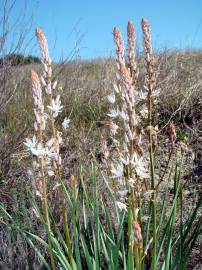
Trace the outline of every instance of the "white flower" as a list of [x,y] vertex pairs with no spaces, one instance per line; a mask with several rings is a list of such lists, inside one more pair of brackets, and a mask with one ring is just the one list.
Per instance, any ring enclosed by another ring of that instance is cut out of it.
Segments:
[[138,125],[140,121],[140,117],[136,114],[137,115],[133,114],[132,114],[131,118],[133,119],[131,121],[133,126],[138,126]]
[[118,108],[117,109],[113,109],[110,111],[111,112],[107,114],[109,117],[114,118],[118,117],[120,114],[120,112]]
[[154,192],[154,190],[149,190],[143,193],[144,200],[145,199],[146,200],[150,200],[152,195]]
[[155,89],[152,93],[152,97],[156,97],[160,95],[161,89]]
[[133,135],[131,131],[131,129],[128,129],[126,133],[129,141],[132,141],[133,139]]
[[117,94],[120,92],[119,86],[118,86],[115,84],[113,84],[114,90]]
[[53,98],[51,101],[51,105],[48,105],[47,108],[49,108],[52,112],[53,119],[54,117],[55,119],[62,110],[63,106],[61,104],[60,95],[58,95],[55,100]]
[[139,157],[135,152],[134,154],[131,162],[134,166],[135,164],[135,170],[137,174],[140,178],[150,178],[150,176],[147,169],[148,165],[148,162],[143,158],[145,157]]
[[148,116],[148,110],[146,105],[143,105],[140,111],[141,116],[145,118]]
[[[31,139],[30,141],[28,138],[26,143],[24,143],[28,148],[28,149],[33,155],[41,157],[41,156],[45,156],[46,154],[46,150],[40,143],[36,145],[32,144],[31,146]],[[29,142],[27,141],[29,140]]]
[[137,92],[135,92],[135,98],[138,103],[140,100],[146,100],[147,98],[148,93],[146,92],[144,92],[141,90]]
[[26,143],[25,141],[24,144],[33,155],[41,157],[39,156],[45,156],[46,154],[46,150],[42,145],[42,144],[37,142],[36,136],[34,135],[32,139],[26,139]]
[[36,148],[36,147],[38,143],[35,134],[32,139],[26,138],[26,142],[25,140],[24,144],[28,149],[29,151],[33,151],[30,149],[35,148]]
[[139,147],[142,143],[142,134],[141,132],[137,139],[137,144]]
[[52,138],[46,142],[46,146],[49,148],[53,146],[54,142],[54,139]]
[[125,153],[128,153],[129,151],[127,143],[123,142],[123,149]]
[[116,203],[119,209],[122,211],[122,210],[127,211],[127,207],[126,204],[125,204],[121,202],[117,201]]
[[117,131],[118,127],[119,129],[118,125],[117,125],[111,121],[110,122],[109,126],[110,130],[110,131],[113,137],[116,135]]
[[42,197],[42,193],[41,195],[40,191],[36,190],[36,196],[40,197],[41,199]]
[[53,82],[52,87],[53,91],[56,87],[57,85],[57,80]]
[[128,116],[124,111],[123,109],[120,113],[120,115],[124,121],[128,121]]
[[57,139],[59,144],[61,144],[62,140],[62,132],[58,131],[57,132]]
[[59,183],[57,183],[53,188],[53,190],[55,190],[62,185]]
[[57,155],[54,148],[53,147],[49,148],[46,147],[45,150],[45,154],[50,158],[56,158]]
[[150,177],[150,175],[146,169],[141,168],[141,170],[138,170],[137,168],[137,175],[142,179],[149,179]]
[[43,76],[41,76],[41,81],[43,86],[46,86],[46,82]]
[[143,167],[148,164],[147,161],[144,160],[144,157],[140,157],[137,153],[134,153],[132,158],[131,163],[139,167],[143,166]]
[[65,130],[69,127],[70,119],[66,117],[65,117],[63,121],[62,125]]
[[123,175],[123,164],[118,164],[116,168],[114,167],[112,168],[111,173],[113,174],[112,178],[117,179],[117,178],[121,178]]
[[46,155],[50,158],[55,158],[57,154],[56,155],[55,146],[55,140],[56,139],[52,138],[46,142],[46,149],[45,147],[46,151]]
[[37,170],[38,170],[40,166],[38,162],[35,160],[34,160],[32,164],[34,169]]
[[136,181],[134,180],[136,179],[130,178],[129,177],[128,182],[129,186],[133,188],[135,184]]
[[47,171],[49,177],[50,176],[54,176],[55,175],[54,171],[50,170]]
[[117,71],[116,76],[116,77],[119,82],[120,78],[120,75]]
[[46,153],[46,151],[41,144],[37,142],[36,136],[34,135],[32,139],[28,139],[27,137],[26,142],[24,142],[24,144],[33,155],[38,156],[44,156]]
[[120,157],[120,161],[125,165],[129,165],[130,161],[128,157],[128,155],[126,158]]
[[128,190],[121,190],[116,193],[122,198],[126,197],[128,193]]
[[51,95],[52,94],[52,90],[51,83],[50,83],[46,86],[45,90],[48,95]]
[[37,156],[40,157],[45,156],[47,153],[46,148],[43,147],[41,143],[39,143],[36,148],[33,148],[32,150],[32,154]]
[[116,98],[114,92],[112,94],[107,96],[108,101],[113,104],[114,103],[115,103]]

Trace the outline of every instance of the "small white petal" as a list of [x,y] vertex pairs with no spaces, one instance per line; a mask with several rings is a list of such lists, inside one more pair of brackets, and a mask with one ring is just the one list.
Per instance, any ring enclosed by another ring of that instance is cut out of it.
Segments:
[[113,109],[109,112],[111,113],[106,114],[110,117],[113,118],[118,118],[116,117],[120,116],[120,112],[118,108],[117,109]]
[[118,86],[115,84],[113,84],[114,90],[117,94],[120,92],[119,86]]
[[49,95],[52,94],[52,90],[51,83],[49,83],[46,87],[45,89],[47,94]]
[[41,76],[41,81],[44,87],[45,85],[46,87],[46,83],[45,80],[43,76]]
[[113,104],[114,104],[116,100],[115,95],[113,92],[112,94],[107,96],[108,101]]
[[36,196],[40,197],[41,198],[42,198],[42,194],[37,190],[36,191]]
[[120,161],[125,165],[129,165],[130,162],[128,157],[125,158],[127,159],[125,159],[121,157],[120,156]]
[[57,139],[59,144],[61,144],[62,140],[62,132],[57,131]]
[[62,185],[58,183],[53,187],[53,190],[55,190]]
[[130,187],[134,187],[136,181],[134,180],[136,179],[130,178],[128,181],[128,183]]
[[48,172],[47,172],[49,176],[54,176],[55,174],[52,170],[48,170]]
[[47,108],[51,110],[53,118],[56,118],[60,112],[62,112],[63,105],[62,107],[61,103],[60,96],[59,94],[56,98],[57,99],[52,99],[51,101],[51,105],[48,105]]
[[69,127],[70,119],[66,117],[65,117],[63,121],[62,125],[65,130]]
[[112,178],[117,179],[117,178],[121,178],[123,175],[123,164],[118,164],[117,167],[113,167],[111,170],[112,176],[113,174]]
[[117,192],[118,195],[123,198],[127,196],[128,192],[128,190],[121,190]]
[[126,204],[125,204],[121,202],[117,201],[116,203],[119,209],[122,211],[122,210],[127,211],[127,207]]
[[57,80],[53,82],[52,87],[53,91],[56,87],[57,85]]

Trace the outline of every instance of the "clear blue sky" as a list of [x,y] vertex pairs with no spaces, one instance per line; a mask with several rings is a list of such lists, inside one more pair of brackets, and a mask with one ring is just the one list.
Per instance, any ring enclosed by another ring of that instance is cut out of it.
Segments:
[[[139,46],[141,46],[141,33],[140,28],[141,18],[144,17],[148,19],[152,27],[153,45],[156,49],[171,48],[177,49],[194,48],[202,48],[202,0],[106,0],[79,0],[75,1],[61,0],[26,0],[28,13],[34,12],[34,20],[32,30],[35,26],[39,26],[43,29],[47,36],[50,46],[51,53],[54,60],[60,59],[61,54],[68,56],[74,48],[77,41],[81,58],[90,58],[108,56],[114,53],[112,30],[118,24],[125,38],[127,21],[132,19],[136,28]],[[24,0],[16,0],[15,15],[19,14],[23,7]],[[34,49],[33,53],[37,55],[39,50]],[[78,40],[81,36],[81,42]]]

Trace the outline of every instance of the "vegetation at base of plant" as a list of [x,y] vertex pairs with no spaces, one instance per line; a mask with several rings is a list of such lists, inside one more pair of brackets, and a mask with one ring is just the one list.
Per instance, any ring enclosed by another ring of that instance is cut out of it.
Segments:
[[[68,205],[68,216],[71,221],[71,237],[73,244],[73,252],[76,264],[76,269],[129,269],[127,254],[129,249],[127,231],[127,211],[120,211],[117,206],[113,191],[110,187],[108,181],[102,173],[102,169],[95,162],[92,166],[92,174],[89,180],[91,188],[86,184],[82,176],[86,173],[82,167],[80,170],[80,177],[71,187],[67,187],[61,182],[65,192],[65,200]],[[165,190],[164,198],[158,205],[158,224],[157,229],[158,233],[157,258],[158,269],[186,269],[185,267],[200,231],[202,220],[196,216],[201,206],[201,199],[199,196],[198,201],[189,214],[188,219],[184,220],[183,213],[183,191],[180,181],[180,164],[177,164],[174,170],[174,193],[170,204],[170,198],[168,184]],[[48,244],[42,235],[38,234],[39,227],[35,229],[30,222],[29,212],[19,210],[10,214],[1,204],[1,214],[3,218],[3,224],[6,224],[12,231],[20,236],[22,240],[28,243],[34,250],[39,259],[46,269],[51,269],[50,263],[46,256],[46,252],[48,252]],[[58,225],[53,214],[52,209],[48,209],[51,219],[52,230],[50,231],[46,225],[40,208],[31,191],[29,196],[33,206],[30,209],[34,220],[41,223],[43,230],[50,236],[53,251],[56,263],[58,269],[75,269],[70,266],[68,258],[68,247],[65,241],[63,230],[63,226]],[[152,236],[150,231],[151,221],[148,215],[151,210],[149,204],[142,205],[141,212],[145,218],[142,224],[143,248],[143,256],[141,264],[141,269],[146,269],[150,267],[151,259]],[[98,184],[98,178],[101,173],[102,184],[106,186],[105,194],[99,195]],[[25,228],[21,222],[21,216],[27,216],[27,225]],[[27,199],[22,199],[22,203],[27,201]],[[176,223],[177,219],[180,226]]]
[[177,130],[177,140],[180,141],[184,141],[186,136],[185,132],[181,129]]

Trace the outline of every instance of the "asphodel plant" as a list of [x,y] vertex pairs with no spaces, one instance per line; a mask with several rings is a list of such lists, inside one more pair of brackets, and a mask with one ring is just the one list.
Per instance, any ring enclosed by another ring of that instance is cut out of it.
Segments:
[[[156,211],[156,204],[154,174],[154,162],[153,149],[157,142],[156,131],[152,122],[152,100],[156,94],[155,91],[155,82],[153,70],[153,59],[151,41],[151,36],[149,23],[143,19],[142,22],[143,38],[145,54],[145,65],[146,69],[144,89],[138,89],[138,70],[136,56],[135,32],[133,23],[129,20],[127,29],[128,43],[127,54],[125,51],[124,44],[121,33],[118,27],[115,27],[113,32],[116,51],[117,73],[117,82],[114,86],[113,93],[107,97],[113,107],[108,114],[110,118],[109,123],[111,137],[113,141],[113,145],[116,149],[111,166],[111,177],[113,180],[114,188],[118,197],[117,204],[120,209],[128,212],[128,234],[129,244],[128,261],[129,269],[141,269],[143,252],[142,254],[141,215],[141,206],[144,196],[150,194],[153,212],[153,252],[152,261],[153,259],[152,269],[156,269]],[[122,133],[124,139],[120,140],[120,133]]]
[[[52,82],[52,63],[49,52],[47,40],[43,32],[40,28],[36,28],[36,35],[38,42],[41,54],[41,59],[44,69],[41,78],[44,87],[44,91],[47,97],[49,105],[47,106],[48,110],[48,117],[50,125],[50,129],[51,143],[54,149],[55,156],[53,160],[52,159],[53,173],[58,185],[61,185],[60,192],[63,219],[66,241],[68,248],[69,252],[68,253],[71,264],[74,269],[74,261],[72,251],[72,246],[70,238],[68,222],[67,217],[67,211],[65,203],[64,195],[64,191],[61,182],[61,173],[62,159],[60,153],[60,145],[62,141],[62,132],[58,131],[55,124],[55,120],[60,112],[61,112],[63,107],[60,100],[60,95],[57,95],[54,100],[54,94],[53,92],[57,86],[57,81]],[[67,118],[65,118],[62,124],[63,129],[66,129],[69,125],[70,120]]]
[[[55,121],[58,116],[63,110],[63,105],[61,104],[60,95],[56,95],[57,91],[57,81],[53,81],[52,76],[52,63],[48,48],[48,44],[45,35],[41,29],[37,27],[36,34],[41,54],[41,61],[43,65],[43,72],[39,79],[38,75],[33,69],[31,72],[32,91],[33,95],[35,120],[34,127],[35,133],[32,139],[28,138],[24,144],[26,145],[28,149],[34,157],[33,167],[37,189],[37,195],[39,195],[43,204],[45,220],[50,235],[51,233],[51,224],[49,215],[48,194],[52,191],[47,189],[47,184],[51,177],[55,179],[55,188],[60,187],[60,194],[62,209],[63,221],[67,247],[68,247],[68,255],[72,269],[75,269],[75,263],[73,258],[72,249],[67,218],[67,208],[65,204],[63,188],[61,184],[61,173],[62,161],[60,153],[60,146],[62,142],[62,132],[68,128],[70,120],[66,116],[62,124],[62,128],[60,131],[56,128]],[[53,249],[51,245],[50,237],[48,236],[49,251],[50,255],[52,268],[57,270],[54,258]]]

